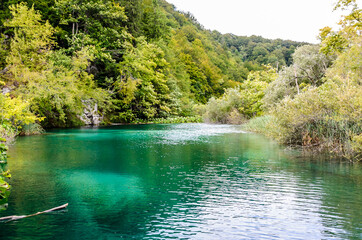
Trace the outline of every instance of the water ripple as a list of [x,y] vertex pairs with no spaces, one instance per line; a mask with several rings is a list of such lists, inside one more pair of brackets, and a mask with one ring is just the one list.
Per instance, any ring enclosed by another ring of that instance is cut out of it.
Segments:
[[119,126],[111,128],[62,130],[56,131],[51,135],[21,138],[10,154],[15,161],[11,161],[13,191],[9,203],[9,209],[6,215],[21,215],[53,207],[69,201],[69,208],[67,214],[44,215],[0,226],[0,239],[179,239],[361,239],[362,234],[361,213],[362,172],[358,166],[313,161],[313,159],[295,159],[285,153],[284,149],[275,143],[261,136],[244,132],[237,126],[201,124],[182,124],[178,125],[161,125]]

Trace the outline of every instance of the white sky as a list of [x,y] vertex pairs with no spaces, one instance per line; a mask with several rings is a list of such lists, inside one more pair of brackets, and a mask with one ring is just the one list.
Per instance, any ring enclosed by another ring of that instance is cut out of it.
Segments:
[[[174,4],[178,10],[191,12],[206,29],[216,30],[222,33],[232,33],[236,35],[243,36],[259,35],[260,36],[273,39],[279,38],[287,40],[303,41],[313,43],[318,43],[317,37],[320,29],[326,26],[335,27],[342,14],[341,12],[333,12],[334,3],[338,0],[166,0],[170,3]],[[359,7],[362,7],[362,0],[357,0]]]

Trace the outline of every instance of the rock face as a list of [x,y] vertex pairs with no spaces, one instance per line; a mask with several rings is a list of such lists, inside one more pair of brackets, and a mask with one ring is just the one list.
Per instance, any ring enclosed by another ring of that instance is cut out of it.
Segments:
[[99,115],[98,111],[98,107],[97,103],[93,103],[95,102],[91,100],[82,100],[82,102],[84,106],[83,113],[80,117],[84,124],[88,125],[97,126],[102,122],[103,118],[103,117]]
[[11,88],[7,87],[3,87],[5,88],[1,89],[1,93],[4,95],[11,92]]

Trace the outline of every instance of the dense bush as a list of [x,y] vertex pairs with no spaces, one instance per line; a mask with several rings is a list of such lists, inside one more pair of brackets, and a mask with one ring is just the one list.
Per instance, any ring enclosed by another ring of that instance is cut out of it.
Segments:
[[316,146],[320,149],[334,152],[354,160],[360,160],[361,148],[360,136],[362,132],[362,89],[361,85],[362,69],[361,57],[362,55],[362,46],[359,44],[351,43],[351,47],[339,55],[332,67],[327,70],[325,83],[318,87],[311,87],[293,98],[285,97],[272,111],[272,115],[277,118],[280,131],[278,135],[273,136],[283,142],[291,144],[297,144],[309,147]]
[[293,62],[291,66],[282,68],[276,80],[269,85],[263,100],[264,108],[269,109],[280,102],[284,97],[288,96],[292,98],[299,93],[303,91],[307,91],[309,87],[313,87],[319,86],[323,83],[325,74],[328,68],[332,64],[333,57],[324,54],[319,52],[319,45],[305,45],[296,49],[292,56]]
[[8,196],[9,196],[10,192],[10,185],[5,181],[6,179],[11,177],[10,172],[6,169],[7,157],[7,153],[8,147],[5,145],[6,139],[2,138],[0,138],[0,210],[2,209],[4,204],[6,204]]
[[228,123],[232,113],[236,119],[234,121],[242,123],[244,119],[242,117],[238,109],[241,104],[241,95],[240,88],[235,88],[233,89],[227,89],[223,96],[217,99],[213,97],[209,101],[206,106],[204,115],[204,119],[206,122],[219,123],[224,123],[224,124]]
[[210,122],[223,123],[240,124],[251,118],[261,116],[263,113],[262,104],[262,100],[265,94],[265,90],[268,86],[270,82],[273,82],[277,75],[274,69],[267,68],[269,69],[263,71],[250,73],[247,80],[235,88],[227,89],[223,96],[220,98],[211,98],[206,106],[204,117],[205,121]]
[[277,136],[279,132],[280,134],[280,129],[278,129],[278,125],[276,124],[277,120],[276,116],[270,115],[265,115],[263,116],[257,117],[249,120],[246,124],[243,125],[243,128],[247,131],[248,131],[259,133],[270,137]]
[[285,143],[302,145],[308,147],[317,146],[321,149],[327,149],[349,156],[352,150],[350,145],[353,138],[362,132],[361,110],[362,108],[361,100],[362,92],[360,88],[350,88],[347,86],[341,86],[331,83],[327,83],[321,87],[312,89],[297,96],[294,99],[286,98],[274,109],[272,113],[277,119],[281,130],[275,138]]

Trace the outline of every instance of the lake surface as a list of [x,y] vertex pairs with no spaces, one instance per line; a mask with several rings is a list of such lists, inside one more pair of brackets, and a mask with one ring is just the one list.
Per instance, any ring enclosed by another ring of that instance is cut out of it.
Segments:
[[244,132],[237,126],[197,124],[171,125],[132,125],[103,128],[87,128],[51,131],[47,135],[27,137],[20,137],[10,151],[9,167],[12,172],[12,190],[7,211],[0,212],[0,217],[11,215],[26,215],[69,203],[67,210],[45,214],[7,223],[0,223],[0,239],[217,239],[362,239],[362,166],[301,157],[298,152],[287,151],[277,144],[259,135]]

